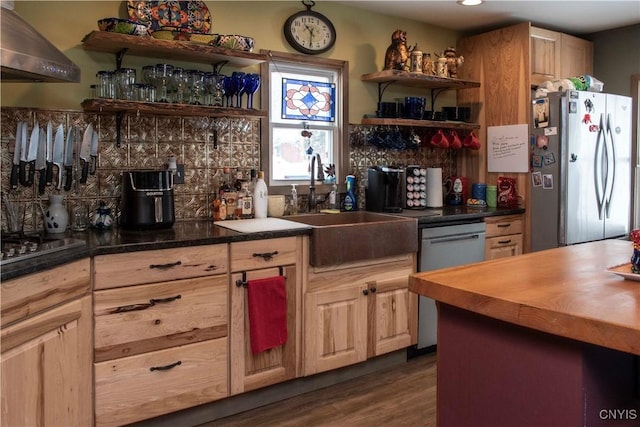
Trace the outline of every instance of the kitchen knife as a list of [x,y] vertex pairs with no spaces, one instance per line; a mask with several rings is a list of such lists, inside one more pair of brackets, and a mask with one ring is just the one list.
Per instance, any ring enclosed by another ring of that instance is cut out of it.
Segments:
[[60,124],[56,132],[53,148],[52,160],[54,165],[57,167],[57,176],[58,180],[57,189],[61,189],[62,185],[62,168],[64,157],[63,153],[64,147],[64,129],[62,124]]
[[52,184],[53,162],[53,131],[52,126],[53,126],[50,120],[47,125],[46,142],[46,170],[45,175],[47,184]]
[[46,141],[47,135],[45,134],[45,130],[41,128],[39,132],[39,141],[35,163],[35,169],[38,170],[39,174],[38,192],[41,196],[45,191],[46,181],[46,152]]
[[20,164],[21,151],[22,143],[22,128],[24,124],[23,122],[18,122],[16,131],[13,161],[10,178],[10,184],[12,189],[16,189],[18,187]]
[[71,126],[68,130],[66,143],[65,144],[64,158],[65,180],[64,190],[68,192],[71,188],[73,175],[73,159],[74,137],[73,127]]
[[34,182],[35,168],[35,161],[37,156],[38,148],[40,140],[40,128],[36,123],[33,129],[30,137],[28,150],[26,158],[25,168],[22,173],[25,173],[25,180],[24,185],[28,186],[32,186]]
[[20,157],[19,176],[19,180],[21,185],[25,186],[27,185],[26,180],[26,163],[28,143],[27,130],[28,132],[27,124],[24,122],[21,131],[21,142]]
[[93,132],[90,153],[91,158],[89,174],[93,175],[96,173],[97,163],[97,159],[99,139],[98,133],[94,130]]
[[90,157],[90,153],[91,143],[93,135],[93,126],[90,122],[87,127],[84,133],[79,155],[81,162],[81,174],[80,178],[79,183],[84,184],[86,183],[89,169]]

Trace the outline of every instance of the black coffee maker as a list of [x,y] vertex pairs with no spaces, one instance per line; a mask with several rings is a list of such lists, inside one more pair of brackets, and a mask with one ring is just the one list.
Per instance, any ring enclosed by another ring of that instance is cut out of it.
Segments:
[[120,220],[120,224],[123,228],[136,229],[152,229],[172,227],[175,221],[174,207],[173,178],[172,172],[168,170],[150,170],[146,171],[129,171],[123,172],[122,181],[122,200]]
[[403,202],[404,198],[403,194],[404,174],[404,169],[386,166],[372,166],[367,169],[367,179],[365,185],[365,199],[367,211],[380,212],[397,213],[402,212]]

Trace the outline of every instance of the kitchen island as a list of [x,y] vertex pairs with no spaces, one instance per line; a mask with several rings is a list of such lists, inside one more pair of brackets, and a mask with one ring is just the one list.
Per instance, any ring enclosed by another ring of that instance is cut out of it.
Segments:
[[410,279],[410,290],[438,301],[438,426],[548,426],[637,425],[640,415],[640,283],[622,278],[604,270],[628,262],[632,253],[631,241],[605,240],[480,263],[415,274]]

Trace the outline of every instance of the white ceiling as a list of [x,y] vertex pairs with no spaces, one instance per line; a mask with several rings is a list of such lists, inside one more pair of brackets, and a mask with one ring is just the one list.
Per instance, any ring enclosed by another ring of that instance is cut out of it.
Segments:
[[472,7],[458,5],[456,0],[417,0],[381,1],[353,0],[349,1],[337,1],[339,3],[365,9],[382,14],[415,20],[467,33],[474,33],[530,20],[534,25],[575,35],[584,35],[611,29],[640,23],[640,0],[522,0],[518,1],[496,0],[487,0],[481,5]]

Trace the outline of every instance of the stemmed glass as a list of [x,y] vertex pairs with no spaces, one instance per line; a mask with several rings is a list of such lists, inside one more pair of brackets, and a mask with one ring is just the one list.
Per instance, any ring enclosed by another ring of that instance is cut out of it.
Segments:
[[233,99],[237,92],[237,88],[235,80],[230,76],[223,76],[223,85],[226,102],[226,107],[233,107]]
[[185,89],[187,89],[187,76],[183,68],[177,67],[172,72],[170,81],[172,87],[175,91],[173,98],[174,103],[185,103]]
[[174,69],[173,65],[167,64],[157,64],[155,67],[155,77],[156,81],[160,83],[161,87],[160,86],[161,93],[158,102],[168,102],[168,87],[167,85]]
[[142,78],[143,82],[147,85],[150,90],[148,100],[155,101],[156,87],[157,83],[155,65],[147,65],[142,67]]
[[253,102],[253,97],[259,88],[261,82],[259,74],[255,73],[249,73],[246,77],[245,91],[247,94],[247,109],[254,109]]
[[242,96],[245,92],[245,79],[246,73],[242,72],[234,71],[236,72],[232,72],[231,78],[234,80],[236,88],[236,103],[235,107],[240,108],[242,105]]
[[204,85],[204,73],[200,71],[196,70],[188,70],[188,79],[191,90],[191,94],[190,103],[196,105],[203,105]]

